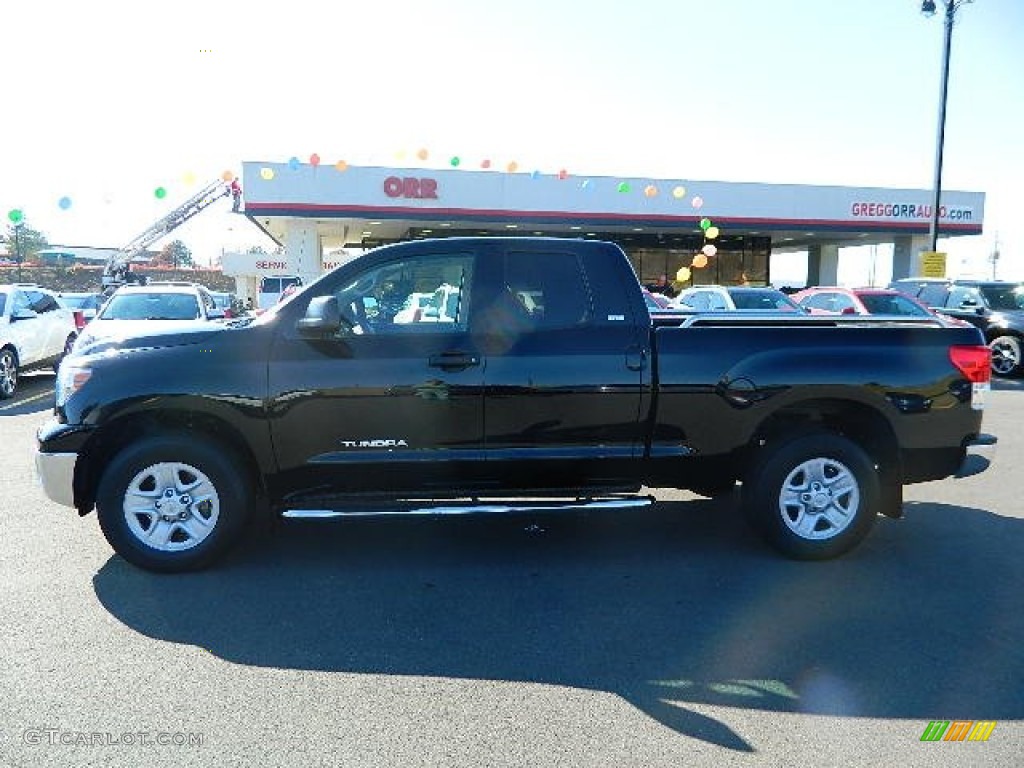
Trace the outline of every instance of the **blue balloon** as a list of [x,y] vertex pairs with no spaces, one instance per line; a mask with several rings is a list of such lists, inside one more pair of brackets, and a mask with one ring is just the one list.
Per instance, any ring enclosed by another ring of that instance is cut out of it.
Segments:
[[293,156],[289,159],[288,164],[289,168],[293,171],[297,171],[300,166],[300,162],[298,158]]
[[60,198],[58,202],[58,206],[63,210],[68,210],[71,206],[72,203],[70,198],[66,196]]

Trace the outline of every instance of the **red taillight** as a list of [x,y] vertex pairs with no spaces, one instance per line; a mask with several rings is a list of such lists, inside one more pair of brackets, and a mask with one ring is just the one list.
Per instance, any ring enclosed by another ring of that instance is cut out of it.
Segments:
[[949,355],[952,362],[970,383],[985,383],[991,381],[991,351],[987,346],[977,345],[966,346],[959,345],[950,347]]
[[74,310],[73,313],[75,325],[77,330],[80,331],[86,326],[87,322],[83,311],[79,310]]

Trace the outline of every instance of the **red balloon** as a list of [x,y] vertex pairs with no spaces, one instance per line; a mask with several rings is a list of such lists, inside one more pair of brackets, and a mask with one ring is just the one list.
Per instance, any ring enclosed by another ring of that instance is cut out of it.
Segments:
[[313,152],[309,159],[309,163],[314,166],[319,166],[321,159],[319,155]]

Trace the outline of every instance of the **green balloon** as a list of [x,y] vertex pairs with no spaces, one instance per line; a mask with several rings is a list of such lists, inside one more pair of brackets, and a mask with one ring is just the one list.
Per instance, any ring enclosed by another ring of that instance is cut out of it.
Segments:
[[17,224],[21,222],[24,218],[23,212],[19,209],[13,209],[9,211],[8,216],[9,219],[12,223]]
[[711,227],[712,223],[710,219],[706,218],[702,218],[700,221],[700,228],[705,231]]
[[161,187],[155,188],[154,194],[157,199],[161,199],[165,198],[167,193],[165,188]]
[[625,182],[620,182],[617,188],[618,192],[623,193],[627,193],[630,191],[630,187],[629,183]]
[[452,167],[457,167],[460,165],[461,161],[459,157],[455,156],[450,159],[450,163]]

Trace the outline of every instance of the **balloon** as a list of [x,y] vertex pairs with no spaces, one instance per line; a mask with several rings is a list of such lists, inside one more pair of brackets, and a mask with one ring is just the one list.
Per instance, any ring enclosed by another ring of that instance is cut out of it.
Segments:
[[706,232],[712,225],[711,219],[706,218],[702,218],[699,224],[701,229]]
[[708,263],[708,256],[703,253],[699,253],[694,256],[691,264],[692,268],[700,269],[706,267]]
[[702,253],[709,257],[715,256],[717,252],[717,247],[712,244],[708,244],[702,247]]
[[568,178],[569,175],[567,170],[565,169],[561,169],[558,173],[558,177],[560,180],[564,180]]
[[72,203],[71,199],[66,196],[59,198],[58,204],[59,208],[63,210],[67,210],[71,207]]
[[617,191],[621,193],[630,193],[630,186],[628,182],[623,181],[619,183],[617,187]]
[[515,173],[518,169],[518,164],[514,161],[508,163],[507,168],[507,172],[511,173]]
[[[195,174],[189,171],[184,173],[182,179],[186,185],[190,186],[194,184],[196,179]],[[229,181],[229,179],[222,177],[224,181]]]
[[690,279],[691,273],[690,269],[684,266],[679,269],[676,274],[676,281],[680,282],[684,282]]
[[428,159],[429,154],[427,149],[422,148],[417,151],[417,156],[419,160],[424,161]]
[[491,162],[489,159],[485,159],[481,161],[481,168],[485,169],[489,169],[491,166]]
[[260,171],[260,175],[263,180],[272,180],[275,174],[273,169],[267,167],[263,167]]
[[340,172],[344,172],[347,170],[348,166],[347,162],[343,160],[339,160],[335,165],[336,170]]
[[319,165],[321,161],[320,156],[316,153],[312,153],[309,158],[309,163],[315,167]]
[[163,199],[166,197],[167,193],[166,189],[163,187],[158,187],[154,190],[154,194],[157,199]]
[[221,176],[222,180],[226,182],[230,182],[234,177],[234,173],[230,170],[224,170]]
[[8,212],[8,218],[12,223],[17,224],[22,222],[24,218],[23,210],[18,209],[13,209]]
[[289,159],[288,163],[289,169],[293,171],[297,171],[301,164],[297,157],[294,156]]
[[672,192],[673,196],[677,199],[681,199],[685,197],[686,190],[684,186],[679,185],[674,188]]
[[449,161],[451,166],[453,167],[457,167],[461,164],[461,159],[457,156],[453,156]]
[[694,209],[698,209],[702,207],[704,202],[702,198],[698,196],[696,196],[692,199],[691,204]]
[[539,178],[540,178],[541,174],[539,170],[535,170],[531,172],[531,178],[535,180]]
[[656,186],[652,185],[648,185],[644,191],[645,196],[650,198],[656,196],[658,191]]
[[715,226],[711,226],[705,230],[705,236],[709,239],[713,239],[717,238],[720,233],[719,228]]

